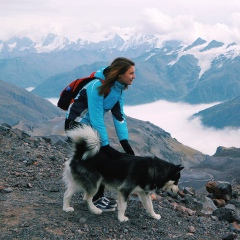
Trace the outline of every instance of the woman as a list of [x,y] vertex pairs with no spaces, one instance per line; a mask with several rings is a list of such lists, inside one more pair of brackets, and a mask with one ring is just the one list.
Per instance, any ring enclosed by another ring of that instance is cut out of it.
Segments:
[[[121,145],[126,153],[134,155],[134,153],[128,141],[128,132],[127,125],[123,109],[124,102],[123,101],[123,90],[127,89],[132,83],[135,78],[135,63],[127,58],[119,57],[112,62],[110,66],[98,70],[94,75],[97,79],[92,81],[81,89],[74,101],[74,103],[69,106],[65,123],[65,131],[81,124],[88,124],[98,131],[101,141],[101,149],[107,154],[114,158],[120,158],[120,153],[109,145],[109,141],[106,126],[104,122],[104,114],[110,110],[113,116],[113,120],[117,135]],[[99,208],[104,211],[114,211],[117,204],[115,200],[110,200],[104,197],[104,187],[102,184],[97,193],[93,198],[93,203]],[[105,80],[101,82],[99,79]]]

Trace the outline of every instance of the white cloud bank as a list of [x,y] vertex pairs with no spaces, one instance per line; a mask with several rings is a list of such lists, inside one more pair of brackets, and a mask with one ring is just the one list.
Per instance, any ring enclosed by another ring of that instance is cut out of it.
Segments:
[[[166,101],[163,100],[152,103],[135,106],[125,106],[125,112],[127,116],[135,118],[144,121],[148,121],[161,128],[167,132],[171,134],[171,137],[175,138],[181,143],[185,145],[193,148],[200,151],[205,154],[212,155],[216,152],[217,147],[221,146],[226,147],[236,147],[240,148],[240,128],[238,129],[225,128],[224,130],[217,130],[213,128],[208,128],[203,126],[198,117],[191,121],[187,119],[192,115],[215,104],[206,104],[192,105],[185,103],[173,103]],[[57,105],[58,98],[49,98],[48,100],[55,105]]]
[[193,114],[209,107],[214,104],[209,104],[191,105],[184,103],[172,103],[165,101],[158,101],[153,103],[135,106],[125,106],[125,112],[128,116],[153,123],[155,125],[170,133],[172,137],[176,139],[183,144],[193,148],[200,151],[205,154],[212,155],[215,153],[218,146],[231,147],[240,147],[240,129],[235,129],[227,128],[223,130],[217,130],[213,128],[207,128],[202,125],[199,119],[195,118],[194,120],[189,121],[188,118]]

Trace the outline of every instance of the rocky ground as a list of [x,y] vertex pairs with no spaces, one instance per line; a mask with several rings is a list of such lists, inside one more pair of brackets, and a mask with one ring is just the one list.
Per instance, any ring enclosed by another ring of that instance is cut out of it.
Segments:
[[[166,240],[171,239],[195,239],[199,240],[240,239],[240,233],[233,231],[232,225],[226,221],[220,221],[211,215],[205,215],[197,211],[193,211],[180,200],[171,198],[163,192],[159,193],[153,201],[155,212],[161,214],[162,218],[158,221],[147,216],[141,204],[136,196],[131,196],[128,202],[128,207],[126,213],[130,220],[121,224],[117,219],[117,212],[104,213],[101,215],[94,215],[90,213],[82,200],[82,194],[77,194],[73,197],[71,202],[75,209],[73,213],[66,213],[62,211],[62,200],[64,191],[64,187],[61,179],[62,175],[63,166],[68,156],[68,146],[66,142],[52,138],[31,137],[17,129],[12,129],[6,125],[1,125],[0,131],[0,238],[6,240],[20,239],[24,240],[33,239],[96,239],[162,239]],[[107,191],[106,195],[109,197],[115,197],[115,193]]]

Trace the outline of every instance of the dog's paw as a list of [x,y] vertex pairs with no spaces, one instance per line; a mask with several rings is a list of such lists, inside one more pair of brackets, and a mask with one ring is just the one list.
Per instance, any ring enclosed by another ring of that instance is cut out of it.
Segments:
[[118,217],[119,221],[121,222],[125,222],[129,220],[128,217],[124,216],[122,217]]
[[72,207],[67,207],[62,209],[64,210],[62,211],[69,212],[73,212],[74,210],[74,208]]
[[102,213],[102,210],[98,208],[94,209],[90,209],[90,210],[93,214],[97,214],[98,215]]
[[159,214],[156,214],[152,215],[153,218],[157,220],[160,220],[161,219],[161,215]]

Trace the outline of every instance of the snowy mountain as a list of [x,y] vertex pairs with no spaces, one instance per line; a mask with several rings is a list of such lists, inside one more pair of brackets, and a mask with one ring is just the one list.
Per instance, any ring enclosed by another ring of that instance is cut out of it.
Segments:
[[115,49],[121,51],[125,51],[131,48],[133,49],[144,48],[147,50],[158,47],[161,45],[160,39],[153,35],[140,35],[126,36],[122,37],[116,34],[110,33],[98,42],[91,42],[87,40],[80,39],[74,40],[69,40],[68,38],[50,33],[48,36],[42,38],[40,41],[34,42],[30,39],[25,37],[25,38],[14,37],[4,42],[0,40],[0,59],[12,57],[22,56],[26,54],[33,53],[47,53],[54,52],[62,50],[72,50],[77,51],[83,49],[93,50],[106,49]]
[[[68,38],[50,33],[48,36],[42,38],[40,41],[34,42],[30,39],[26,37],[22,38],[16,37],[10,39],[4,42],[0,40],[0,59],[4,59],[22,56],[32,53],[50,53],[62,51],[71,51],[69,50],[77,51],[85,49],[86,50],[93,50],[102,51],[111,49],[112,51],[129,52],[135,52],[129,57],[137,57],[152,50],[166,47],[170,47],[177,51],[178,55],[176,59],[171,63],[172,65],[185,55],[193,55],[198,61],[198,66],[201,68],[199,77],[207,70],[211,67],[211,64],[214,59],[224,56],[228,59],[232,59],[240,55],[240,46],[238,46],[234,43],[225,43],[214,40],[207,42],[206,40],[199,38],[196,41],[189,45],[178,41],[169,41],[165,42],[161,40],[161,37],[154,35],[133,34],[132,36],[122,36],[112,33],[107,34],[104,39],[102,39],[98,42],[91,42],[83,39],[69,40]],[[169,55],[177,52],[168,53]]]
[[173,40],[165,42],[158,35],[143,35],[137,34],[121,36],[110,32],[97,42],[93,42],[81,39],[74,40],[70,40],[64,37],[50,34],[39,41],[35,42],[27,38],[20,38],[16,37],[4,42],[0,42],[0,79],[5,81],[10,82],[22,87],[36,87],[34,93],[44,97],[58,97],[60,88],[61,89],[75,78],[83,77],[96,70],[97,66],[108,64],[114,58],[120,56],[125,56],[134,60],[136,64],[136,72],[137,76],[134,86],[134,91],[129,91],[126,96],[130,104],[136,104],[150,102],[162,99],[173,101],[182,101],[194,104],[199,103],[222,102],[240,95],[240,46],[234,43],[226,43],[217,40],[207,41],[201,38],[189,44]]

